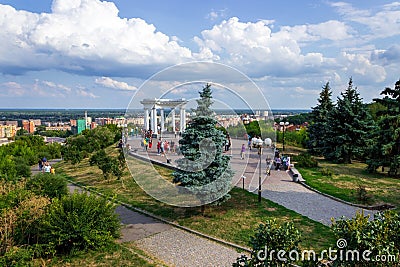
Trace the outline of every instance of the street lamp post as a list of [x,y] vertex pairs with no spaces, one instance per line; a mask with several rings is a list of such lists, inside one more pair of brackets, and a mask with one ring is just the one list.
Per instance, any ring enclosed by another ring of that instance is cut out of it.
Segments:
[[282,122],[284,121],[280,122],[280,125],[283,126],[283,151],[282,149],[283,153],[285,149],[285,134],[286,128],[289,124],[289,122]]
[[261,173],[262,165],[261,167],[262,162],[261,159],[262,151],[263,141],[259,138],[255,140],[254,141],[254,145],[257,149],[258,147],[259,161],[259,179],[258,196],[258,201],[260,204],[261,200]]

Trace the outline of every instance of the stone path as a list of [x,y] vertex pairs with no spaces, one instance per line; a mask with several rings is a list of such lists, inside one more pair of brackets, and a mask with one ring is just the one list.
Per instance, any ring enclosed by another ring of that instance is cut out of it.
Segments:
[[[347,218],[353,218],[357,211],[361,211],[361,209],[332,199],[317,193],[303,186],[299,183],[292,182],[292,179],[290,175],[284,171],[275,171],[273,170],[268,178],[263,183],[262,197],[266,198],[287,208],[305,216],[311,219],[322,223],[326,225],[331,225],[331,218],[335,218],[338,219],[343,216]],[[374,214],[376,211],[363,210],[364,214]]]
[[[121,242],[135,241],[139,248],[150,253],[170,266],[230,266],[240,255],[236,250],[179,229],[123,207],[119,206],[116,210],[120,217],[123,224]],[[356,211],[361,209],[330,199],[306,188],[300,184],[292,182],[290,175],[284,171],[271,171],[271,176],[265,176],[265,171],[262,166],[262,197],[269,199],[285,207],[326,225],[330,225],[332,217],[337,218],[344,216],[349,218],[354,216]],[[231,166],[236,172],[231,184],[242,187],[242,177],[245,176],[245,189],[257,193],[259,173],[259,157],[256,150],[248,151],[245,159],[240,159],[240,147],[244,140],[233,140],[232,150],[228,152],[231,157]],[[148,158],[166,163],[166,157],[158,156],[154,147],[146,154],[140,146],[140,139],[132,138],[129,142],[136,153]],[[170,154],[167,158],[171,159],[172,164],[181,156]],[[69,185],[70,191],[77,190],[75,186]],[[265,154],[260,162],[265,166]],[[365,214],[374,212],[364,210]]]
[[[299,183],[292,182],[290,174],[284,171],[278,171],[272,170],[270,176],[266,176],[265,169],[266,165],[265,161],[267,154],[272,155],[272,150],[268,151],[264,150],[261,161],[261,173],[262,197],[270,200],[311,219],[322,223],[326,225],[331,225],[331,218],[339,219],[343,216],[347,218],[354,217],[357,211],[364,212],[365,215],[370,214],[372,218],[375,211],[366,210],[343,203],[317,193],[305,187]],[[245,140],[232,139],[232,150],[228,152],[231,157],[231,166],[235,171],[235,175],[232,180],[232,185],[239,187],[243,187],[243,182],[242,177],[245,176],[245,189],[251,192],[257,193],[259,181],[259,157],[257,149],[247,150],[246,157],[244,160],[240,159],[240,152],[241,144],[245,143]],[[140,147],[140,138],[133,138],[128,141],[137,154],[141,156],[166,163],[166,158],[158,156],[155,147],[146,152]],[[175,160],[181,157],[171,152],[167,157],[171,159],[171,164],[175,165]],[[171,135],[167,135],[164,139],[178,141]]]
[[[116,211],[120,218],[122,225],[120,242],[127,242],[134,241],[137,246],[143,250],[154,256],[169,266],[183,267],[190,266],[198,267],[209,266],[232,266],[232,264],[242,253],[238,253],[235,249],[185,231],[142,214],[131,210],[123,206],[117,206]],[[68,188],[71,193],[75,191],[82,193],[84,189],[69,183]],[[39,173],[37,166],[31,168],[33,175]],[[51,160],[49,164],[53,164],[61,160]]]

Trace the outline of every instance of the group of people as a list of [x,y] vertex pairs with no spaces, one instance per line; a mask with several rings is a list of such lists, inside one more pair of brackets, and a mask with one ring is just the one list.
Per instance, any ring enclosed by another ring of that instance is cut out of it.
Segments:
[[[175,144],[174,140],[168,141],[161,138],[159,138],[156,145],[157,151],[157,155],[161,156],[165,156],[166,154],[171,152],[174,153],[178,153],[178,148],[177,144]],[[153,139],[151,134],[146,134],[143,138],[141,142],[141,145],[144,151],[148,151],[148,149],[151,149],[153,145]]]
[[43,172],[44,173],[50,173],[55,174],[55,170],[48,161],[46,157],[42,157],[44,158],[39,159],[38,163],[39,171]]
[[286,170],[290,169],[290,157],[288,156],[280,156],[279,152],[278,150],[275,154],[274,164],[275,166],[275,170],[280,171],[281,169]]
[[174,153],[176,152],[175,147],[175,142],[172,140],[169,142],[160,138],[159,139],[157,143],[157,155],[165,156],[166,153],[170,153],[170,152]]

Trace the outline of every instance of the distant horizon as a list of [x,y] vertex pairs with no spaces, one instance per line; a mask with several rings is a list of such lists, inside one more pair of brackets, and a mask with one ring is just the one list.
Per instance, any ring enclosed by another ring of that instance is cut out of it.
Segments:
[[24,1],[20,0],[0,0],[0,16],[2,20],[2,30],[0,34],[0,107],[33,107],[25,109],[80,109],[106,107],[110,110],[131,106],[140,108],[139,99],[159,97],[195,99],[199,88],[206,83],[211,83],[215,89],[215,98],[228,106],[263,107],[264,102],[270,103],[273,110],[308,109],[317,105],[317,100],[323,86],[329,82],[334,100],[347,88],[350,76],[366,104],[380,97],[380,92],[387,87],[393,87],[399,78],[398,65],[400,58],[400,3],[395,0],[367,1],[345,0],[262,1],[258,0],[240,1],[168,1],[76,0],[72,1],[58,0]]
[[[0,111],[16,111],[20,110],[25,111],[33,111],[44,110],[42,111],[51,110],[59,111],[62,110],[67,110],[86,111],[94,110],[97,111],[104,111],[111,110],[115,111],[116,110],[120,111],[127,110],[126,108],[0,108]],[[272,109],[253,109],[254,111],[261,110],[282,111],[312,111],[312,108],[308,109],[296,108],[274,108]],[[252,109],[247,109],[239,108],[235,109],[235,108],[232,110],[250,110]],[[131,110],[139,110],[137,111],[143,110],[142,108],[138,108],[136,109],[128,109]],[[230,110],[228,109],[213,109],[216,110]]]

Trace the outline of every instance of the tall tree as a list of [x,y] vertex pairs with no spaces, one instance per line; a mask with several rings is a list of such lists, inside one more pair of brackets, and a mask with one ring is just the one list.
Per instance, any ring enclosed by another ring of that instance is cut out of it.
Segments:
[[327,129],[328,131],[326,143],[326,149],[324,149],[323,154],[325,158],[341,163],[351,163],[353,158],[363,159],[365,156],[368,138],[368,134],[374,129],[374,122],[366,106],[362,101],[356,87],[353,87],[353,83],[352,78],[350,78],[347,89],[338,98],[336,108],[330,113],[329,117],[330,125]]
[[380,94],[385,96],[381,99],[374,99],[374,101],[385,108],[378,113],[378,119],[376,131],[374,131],[371,141],[371,147],[369,154],[369,158],[367,161],[369,171],[374,171],[379,167],[389,167],[389,175],[396,175],[400,166],[400,80],[395,83],[394,89],[387,87]]
[[317,155],[321,155],[323,151],[327,149],[326,145],[326,140],[328,132],[329,127],[331,127],[331,124],[329,120],[329,114],[334,110],[334,105],[331,99],[332,96],[332,92],[328,82],[323,86],[319,97],[317,106],[313,107],[310,117],[311,119],[311,123],[307,130],[309,139],[308,144],[309,153]]
[[198,199],[204,212],[204,205],[226,197],[230,187],[231,180],[233,173],[229,165],[230,158],[223,154],[223,145],[226,138],[222,131],[216,129],[217,121],[213,116],[214,112],[209,108],[212,104],[212,98],[211,85],[207,84],[199,94],[201,99],[197,100],[198,105],[195,111],[196,115],[191,121],[179,141],[180,149],[185,158],[177,160],[178,170],[173,173],[175,183],[191,191]]

